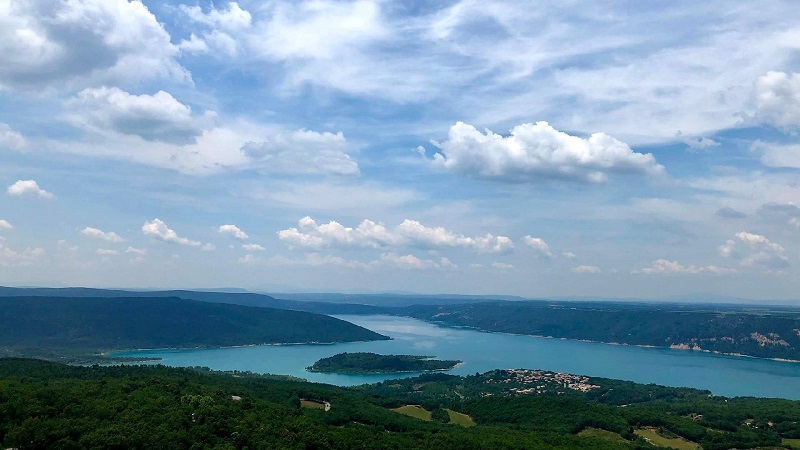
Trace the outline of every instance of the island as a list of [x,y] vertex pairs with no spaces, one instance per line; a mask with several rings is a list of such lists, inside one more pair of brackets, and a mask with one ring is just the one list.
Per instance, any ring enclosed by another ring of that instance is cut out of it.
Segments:
[[329,357],[320,359],[306,369],[312,372],[326,372],[356,374],[369,374],[441,371],[450,370],[462,362],[457,360],[436,360],[429,356],[407,355],[383,355],[366,352],[342,353]]

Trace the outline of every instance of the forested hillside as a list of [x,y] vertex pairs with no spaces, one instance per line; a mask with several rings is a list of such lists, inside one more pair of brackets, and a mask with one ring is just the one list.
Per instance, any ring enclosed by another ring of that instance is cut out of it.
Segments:
[[224,346],[276,343],[343,342],[389,339],[384,336],[342,320],[318,314],[287,310],[202,302],[172,298],[114,298],[0,297],[0,355],[34,355],[56,358],[79,357],[102,351],[119,349]]
[[[224,373],[159,366],[76,367],[29,359],[0,359],[0,443],[2,448],[37,449],[144,449],[159,448],[182,449],[438,449],[651,449],[646,436],[660,436],[685,445],[701,444],[705,450],[736,448],[776,448],[800,436],[800,401],[710,397],[706,391],[679,389],[537,371],[495,371],[468,377],[433,374],[350,389],[249,373]],[[478,426],[467,428],[438,421],[443,410]],[[407,417],[405,411],[434,411],[426,417]],[[540,384],[548,387],[542,393],[524,390]],[[328,410],[314,406],[328,404]]]
[[661,347],[677,347],[769,358],[780,358],[800,360],[800,311],[787,309],[727,308],[723,307],[671,305],[632,305],[605,303],[492,302],[478,304],[434,306],[425,305],[386,309],[393,314],[402,315],[452,326],[464,326],[489,331]]

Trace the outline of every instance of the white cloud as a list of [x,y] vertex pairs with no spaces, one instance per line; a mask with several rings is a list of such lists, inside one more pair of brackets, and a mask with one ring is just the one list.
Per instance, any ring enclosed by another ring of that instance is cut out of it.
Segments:
[[147,253],[145,249],[136,248],[129,246],[125,251],[124,253],[129,254],[136,255],[137,257],[141,257],[146,255]]
[[66,85],[111,82],[126,82],[133,83],[146,79],[158,78],[187,79],[189,74],[174,60],[179,50],[170,42],[170,37],[152,13],[139,1],[117,0],[79,0],[69,1],[47,0],[21,0],[4,3],[0,8],[0,88],[28,88],[53,87],[62,88]]
[[515,270],[515,266],[511,264],[500,262],[492,262],[491,266],[499,270],[509,271],[511,270]]
[[788,224],[798,228],[800,228],[800,218],[792,218],[788,220]]
[[[87,88],[65,103],[70,111],[66,117],[68,121],[77,126],[99,133],[113,132],[138,136],[147,141],[158,141],[179,144],[193,143],[202,132],[201,120],[193,118],[191,108],[175,99],[172,95],[164,91],[159,91],[152,95],[134,95],[116,87],[103,87],[97,88]],[[213,113],[209,113],[209,117],[213,117]]]
[[523,237],[523,242],[530,247],[536,250],[541,255],[549,258],[553,257],[548,244],[542,239],[537,237],[533,237],[529,235]]
[[714,265],[702,266],[698,267],[693,265],[688,266],[684,266],[677,262],[664,259],[658,259],[652,263],[650,267],[644,268],[632,273],[655,274],[698,274],[703,273],[724,274],[737,273],[736,269],[720,267]]
[[261,261],[261,259],[251,254],[246,254],[246,255],[238,259],[239,263],[247,265],[253,265]]
[[571,269],[571,271],[575,273],[590,274],[597,274],[601,273],[601,269],[599,267],[591,265],[581,265]]
[[438,262],[433,260],[423,260],[411,254],[405,255],[401,255],[394,253],[383,253],[380,258],[380,262],[389,266],[401,269],[417,270],[426,269],[453,269],[458,267],[448,259],[443,257]]
[[210,243],[206,243],[201,246],[201,250],[204,251],[208,252],[216,250],[216,246],[215,245]]
[[168,227],[166,223],[157,218],[145,223],[142,227],[142,232],[146,235],[151,236],[157,239],[167,242],[196,247],[202,246],[201,242],[191,240],[180,236],[173,230]]
[[227,224],[219,227],[218,232],[222,234],[226,234],[231,236],[236,239],[241,240],[247,240],[248,236],[245,232],[240,229],[235,225],[231,224]]
[[685,144],[692,150],[706,150],[720,145],[720,143],[710,138],[706,137],[683,137],[682,139]]
[[342,133],[319,132],[306,130],[294,131],[277,133],[264,140],[248,142],[242,146],[242,152],[258,164],[259,169],[269,172],[320,173],[347,176],[360,175],[358,164],[346,153],[346,140]]
[[800,144],[782,144],[768,143],[757,141],[751,145],[751,149],[757,152],[761,153],[761,163],[768,167],[791,168],[800,168]]
[[212,27],[227,30],[238,30],[250,27],[252,20],[250,12],[241,8],[237,2],[229,2],[226,9],[217,9],[213,4],[206,13],[198,6],[192,6],[180,5],[179,9],[187,15],[192,21]]
[[766,236],[743,231],[736,233],[735,239],[727,240],[725,244],[721,245],[718,250],[721,256],[739,260],[740,266],[745,267],[758,268],[770,271],[784,269],[790,266],[789,259],[786,255],[786,250],[780,245],[770,241]]
[[118,243],[121,242],[125,242],[125,239],[120,236],[114,232],[105,232],[101,230],[94,228],[90,227],[86,227],[80,232],[89,237],[101,239],[110,242]]
[[203,53],[217,50],[231,57],[236,56],[239,52],[239,45],[236,38],[231,35],[238,35],[251,26],[252,17],[250,13],[242,8],[235,2],[231,2],[226,9],[220,10],[213,6],[206,13],[198,6],[192,6],[180,5],[179,8],[195,23],[203,25],[211,30],[202,33],[202,38],[192,33],[189,40],[183,40],[179,45],[181,51],[192,53]]
[[567,259],[572,260],[576,259],[577,257],[575,254],[575,253],[568,251],[562,253],[562,256]]
[[259,244],[252,243],[254,244],[243,244],[241,248],[247,251],[265,251],[266,249],[262,246]]
[[27,145],[27,140],[22,135],[22,134],[12,129],[8,124],[0,122],[0,150],[7,149],[18,151],[26,149]]
[[182,52],[192,54],[196,54],[205,53],[209,51],[209,47],[204,39],[200,38],[193,33],[192,33],[189,40],[182,40],[178,46]]
[[106,249],[100,248],[95,251],[96,254],[106,256],[114,255],[118,255],[119,251],[111,249]]
[[800,73],[789,73],[774,71],[770,71],[756,80],[756,118],[765,123],[770,124],[782,129],[792,129],[800,126]]
[[0,219],[0,230],[9,230],[13,229],[13,227],[8,221]]
[[558,131],[545,122],[518,125],[512,129],[509,136],[505,137],[488,131],[484,134],[471,125],[459,122],[450,128],[448,140],[437,144],[441,151],[435,154],[432,162],[437,166],[472,177],[511,182],[531,182],[553,179],[598,183],[606,181],[610,174],[642,174],[657,175],[664,171],[651,154],[636,153],[626,144],[603,133],[596,133],[585,139]]
[[27,197],[31,198],[34,197],[48,200],[56,198],[53,194],[40,188],[35,180],[19,180],[7,188],[7,193],[12,196]]
[[396,246],[407,246],[421,248],[463,248],[482,253],[505,253],[513,250],[513,242],[508,237],[489,234],[484,236],[470,237],[455,233],[442,227],[428,227],[417,221],[407,219],[393,229],[388,229],[382,224],[365,219],[355,228],[347,227],[335,221],[319,225],[311,218],[307,216],[299,221],[298,227],[277,231],[279,239],[291,246],[311,249],[332,248],[382,248]]
[[45,254],[45,250],[42,248],[27,248],[23,251],[15,251],[7,246],[5,238],[0,237],[0,266],[30,266],[42,258]]

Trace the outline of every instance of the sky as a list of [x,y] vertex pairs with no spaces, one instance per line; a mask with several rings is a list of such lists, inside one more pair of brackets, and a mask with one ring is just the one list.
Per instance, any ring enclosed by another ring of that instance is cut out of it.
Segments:
[[0,284],[16,286],[75,286],[141,288],[241,288],[269,292],[398,292],[520,295],[528,297],[711,298],[800,299],[800,9],[794,1],[732,2],[560,1],[556,2],[448,1],[254,1],[0,0]]

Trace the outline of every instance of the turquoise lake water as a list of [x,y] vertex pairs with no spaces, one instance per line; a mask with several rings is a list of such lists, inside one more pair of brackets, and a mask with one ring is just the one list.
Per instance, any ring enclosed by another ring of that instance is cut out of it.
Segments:
[[233,348],[170,350],[148,350],[117,353],[116,356],[145,356],[162,358],[161,363],[172,366],[204,366],[217,370],[237,370],[297,376],[312,381],[347,386],[417,375],[413,374],[387,375],[351,375],[311,373],[304,369],[319,359],[343,352],[371,352],[385,354],[405,354],[428,355],[443,359],[463,360],[463,364],[446,373],[465,375],[500,368],[516,368],[539,369],[673,386],[683,386],[707,389],[717,395],[736,396],[779,397],[800,400],[800,364],[760,359],[728,356],[682,350],[656,349],[484,332],[444,327],[413,319],[388,316],[342,316],[338,317],[393,338],[387,341],[318,345],[268,345]]

